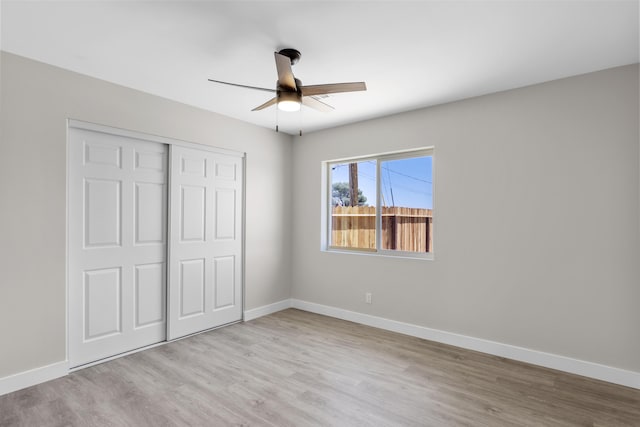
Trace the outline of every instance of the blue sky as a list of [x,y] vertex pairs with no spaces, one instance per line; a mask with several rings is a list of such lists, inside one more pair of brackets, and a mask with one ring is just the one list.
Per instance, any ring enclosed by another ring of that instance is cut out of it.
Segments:
[[[391,206],[421,208],[433,208],[432,163],[432,156],[385,161],[381,162],[382,205]],[[359,187],[367,198],[367,205],[375,205],[376,184],[375,175],[376,171],[375,160],[358,162]],[[348,163],[335,164],[332,173],[332,183],[339,182],[348,182]]]

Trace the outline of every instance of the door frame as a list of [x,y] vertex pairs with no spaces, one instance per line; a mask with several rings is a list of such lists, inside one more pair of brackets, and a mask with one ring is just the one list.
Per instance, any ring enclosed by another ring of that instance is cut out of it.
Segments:
[[[89,122],[81,120],[68,118],[66,125],[66,150],[65,205],[66,209],[65,216],[65,360],[69,367],[69,282],[70,252],[69,237],[70,225],[69,221],[70,161],[70,129],[80,129],[164,144],[168,146],[169,160],[169,169],[170,165],[171,146],[178,146],[205,151],[239,157],[242,165],[241,228],[242,232],[241,267],[242,274],[241,285],[242,296],[241,301],[241,319],[237,322],[243,322],[246,293],[245,286],[246,271],[245,267],[246,249],[246,153],[244,152],[170,138],[152,134]],[[68,373],[144,350],[163,345],[170,341],[166,339],[161,342],[108,357],[73,368],[68,368]],[[168,209],[166,226],[167,230],[166,268],[168,274],[169,248],[168,240],[170,229],[170,209]],[[200,333],[219,328],[215,327],[172,340],[176,341]],[[169,283],[167,274],[166,288],[167,296],[165,303],[165,311],[168,306],[168,289]],[[169,190],[171,183],[171,172],[168,168],[167,186]],[[171,195],[168,191],[167,198],[167,208],[171,202]],[[168,320],[166,326],[168,333]]]

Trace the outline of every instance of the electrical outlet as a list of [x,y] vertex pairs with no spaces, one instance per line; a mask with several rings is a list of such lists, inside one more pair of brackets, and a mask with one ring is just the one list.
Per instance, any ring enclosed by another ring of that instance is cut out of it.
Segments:
[[372,293],[368,293],[370,292],[366,293],[365,294],[365,302],[368,304],[372,304]]

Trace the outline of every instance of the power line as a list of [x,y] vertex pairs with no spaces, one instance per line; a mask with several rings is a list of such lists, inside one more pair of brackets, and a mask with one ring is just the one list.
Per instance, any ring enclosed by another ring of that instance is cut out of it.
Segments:
[[399,175],[412,179],[423,182],[427,183],[432,184],[432,181],[430,181],[399,172],[384,166],[381,167],[389,172],[392,172]]
[[[433,184],[431,181],[397,171],[386,166],[381,166],[381,168],[386,170],[388,178],[389,184],[391,187],[391,178],[389,172],[412,179],[418,181],[423,182],[429,184]],[[394,186],[417,194],[423,194],[432,195],[432,192],[426,191],[422,189],[418,190],[406,186],[400,185],[396,183]],[[358,175],[374,181],[376,180],[375,176],[369,175],[360,171],[359,170]],[[381,179],[381,183],[383,187],[382,191],[392,192],[392,189],[387,188],[385,179]],[[339,167],[345,167],[349,164],[347,163],[337,164],[331,168],[334,170]],[[370,160],[361,163],[367,163],[375,165],[376,161]],[[393,198],[392,194],[391,196],[392,200]]]
[[[432,181],[431,181],[417,177],[403,173],[404,172],[399,172],[386,166],[381,166],[381,168],[393,173],[412,179],[423,182],[427,183],[432,184]],[[370,163],[375,165],[375,161],[368,161],[365,163]]]

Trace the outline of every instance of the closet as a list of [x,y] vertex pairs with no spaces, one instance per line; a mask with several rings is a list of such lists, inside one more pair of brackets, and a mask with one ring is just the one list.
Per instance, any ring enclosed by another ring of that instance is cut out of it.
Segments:
[[69,361],[72,368],[147,346],[242,320],[243,226],[243,154],[235,152],[70,120],[68,134],[68,323]]

